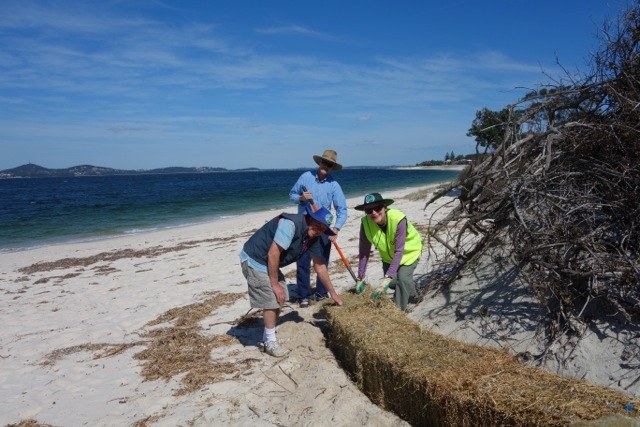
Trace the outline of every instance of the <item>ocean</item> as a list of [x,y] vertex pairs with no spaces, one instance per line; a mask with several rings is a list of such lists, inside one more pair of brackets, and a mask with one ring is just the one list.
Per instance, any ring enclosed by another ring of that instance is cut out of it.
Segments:
[[[247,212],[289,206],[288,192],[304,170],[283,170],[237,171],[208,173],[49,178],[19,179],[0,179],[0,251],[13,251],[50,244],[98,239],[200,223]],[[424,170],[385,168],[363,168],[359,169],[344,169],[334,173],[347,198],[363,196],[370,192],[380,192],[444,182],[454,179],[460,172],[455,170]]]

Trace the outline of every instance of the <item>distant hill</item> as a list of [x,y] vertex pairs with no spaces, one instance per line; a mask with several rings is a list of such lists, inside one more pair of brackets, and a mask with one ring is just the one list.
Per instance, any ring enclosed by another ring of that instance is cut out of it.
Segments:
[[30,163],[14,168],[0,171],[0,179],[5,178],[31,178],[54,177],[91,176],[130,175],[151,174],[166,174],[189,173],[200,173],[223,172],[228,170],[224,168],[200,167],[170,167],[145,170],[129,170],[109,168],[90,165],[80,165],[62,169],[51,169]]

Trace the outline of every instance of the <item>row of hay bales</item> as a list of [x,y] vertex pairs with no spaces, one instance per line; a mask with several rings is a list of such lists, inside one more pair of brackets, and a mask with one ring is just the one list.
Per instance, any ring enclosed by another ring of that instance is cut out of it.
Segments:
[[360,295],[345,295],[343,307],[326,306],[327,318],[331,331],[329,344],[345,368],[351,373],[361,390],[376,404],[396,414],[411,424],[418,426],[547,426],[590,425],[589,420],[595,425],[640,426],[639,400],[607,388],[593,385],[581,380],[562,377],[523,365],[507,352],[463,343],[428,331],[411,320],[388,299],[373,301],[368,294]]

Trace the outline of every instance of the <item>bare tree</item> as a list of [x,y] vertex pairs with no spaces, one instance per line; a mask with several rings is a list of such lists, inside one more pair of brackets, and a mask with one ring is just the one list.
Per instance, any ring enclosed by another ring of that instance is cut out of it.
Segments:
[[[507,107],[499,127],[503,133],[493,152],[481,161],[468,167],[455,183],[433,196],[428,205],[455,188],[459,189],[459,206],[446,221],[459,222],[457,239],[440,239],[458,259],[457,268],[450,270],[450,278],[472,257],[486,250],[488,241],[498,238],[513,248],[512,260],[521,266],[527,280],[549,312],[552,323],[566,331],[571,329],[573,320],[590,316],[615,316],[624,321],[637,323],[640,317],[640,1],[636,0],[613,24],[606,23],[602,29],[603,47],[592,58],[592,69],[578,80],[532,92],[523,99]],[[462,245],[464,233],[476,233],[479,237],[471,249]],[[433,237],[437,239],[443,224],[434,228]]]

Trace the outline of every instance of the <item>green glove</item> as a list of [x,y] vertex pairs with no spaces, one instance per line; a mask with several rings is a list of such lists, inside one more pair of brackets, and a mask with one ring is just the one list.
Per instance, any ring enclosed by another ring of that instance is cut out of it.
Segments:
[[381,287],[381,290],[375,291],[371,294],[372,299],[376,300],[380,298],[383,294],[386,294],[389,288],[392,281],[392,278],[388,277],[386,277],[379,283],[381,284],[377,287],[380,289]]
[[357,282],[356,287],[356,293],[361,294],[363,293],[366,287],[366,282],[363,280],[361,280]]
[[389,288],[392,281],[392,278],[388,277],[384,277],[380,283],[379,287],[382,288],[382,292],[386,292]]

